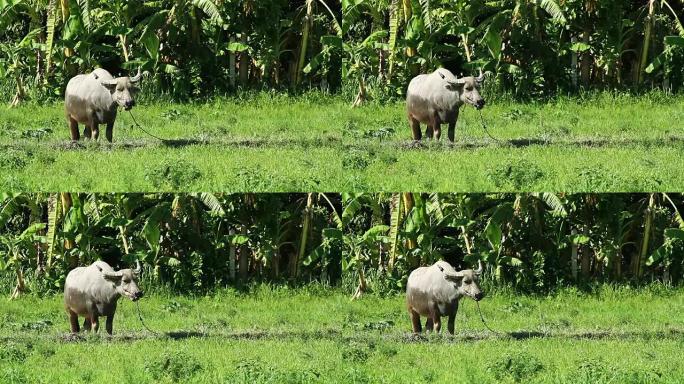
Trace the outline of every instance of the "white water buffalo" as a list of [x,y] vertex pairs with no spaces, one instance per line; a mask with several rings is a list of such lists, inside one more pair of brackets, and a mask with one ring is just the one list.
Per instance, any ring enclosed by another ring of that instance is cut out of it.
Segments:
[[64,302],[65,308],[70,318],[71,333],[79,333],[78,315],[85,316],[84,326],[85,330],[97,332],[99,328],[99,316],[106,316],[106,330],[108,334],[112,335],[113,320],[119,297],[125,296],[134,301],[142,297],[143,293],[137,285],[138,277],[141,271],[140,262],[136,263],[136,270],[124,269],[116,271],[104,261],[97,261],[89,266],[76,268],[69,272],[66,279],[64,293]]
[[419,75],[413,78],[408,87],[406,100],[407,112],[414,140],[421,140],[421,134],[420,123],[427,123],[426,136],[431,139],[434,133],[435,139],[439,140],[441,135],[441,124],[448,123],[448,139],[453,142],[455,138],[455,131],[460,105],[469,104],[478,109],[482,109],[486,103],[479,93],[479,88],[484,79],[484,74],[477,77],[465,77],[458,79],[448,69],[440,68],[431,73]]
[[112,142],[113,128],[117,113],[117,106],[120,106],[126,110],[130,110],[135,104],[134,95],[137,91],[136,83],[140,81],[141,77],[140,67],[136,76],[115,78],[106,70],[99,68],[88,74],[77,75],[68,82],[65,94],[65,114],[70,127],[72,141],[76,141],[80,139],[78,125],[80,123],[85,125],[83,133],[86,138],[99,139],[99,124],[106,124],[106,137],[108,141]]
[[454,334],[455,320],[458,309],[459,299],[465,295],[477,301],[485,297],[479,286],[479,277],[483,269],[481,261],[477,270],[470,269],[457,271],[448,263],[444,261],[439,261],[428,267],[420,267],[411,272],[408,279],[406,295],[406,302],[411,319],[414,334],[422,331],[421,327],[420,316],[427,316],[426,329],[430,331],[441,332],[441,316],[448,316],[448,330],[450,334]]

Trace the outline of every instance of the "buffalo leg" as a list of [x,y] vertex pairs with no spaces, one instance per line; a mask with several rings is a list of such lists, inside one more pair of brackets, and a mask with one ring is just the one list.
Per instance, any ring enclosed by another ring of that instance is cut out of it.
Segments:
[[70,310],[68,310],[71,332],[74,333],[78,333],[80,330],[78,320],[78,314]]
[[69,122],[70,132],[72,141],[78,141],[80,138],[78,127],[78,122],[69,116],[68,118]]
[[91,318],[90,320],[90,315],[87,315],[87,316],[84,321],[83,326],[84,331],[91,331],[92,327]]
[[420,320],[420,315],[416,312],[413,310],[409,309],[409,311],[412,323],[413,332],[416,333],[420,333],[422,332]]
[[431,316],[428,316],[428,317],[425,324],[426,332],[432,332],[434,329],[433,321]]
[[93,333],[97,333],[99,329],[99,320],[98,316],[93,316],[91,320]]
[[454,123],[449,123],[448,128],[448,138],[450,142],[454,142],[455,140],[455,134],[456,122],[452,122]]
[[428,123],[428,125],[426,128],[425,134],[426,138],[431,139],[433,138],[433,132],[434,132],[433,128],[432,123]]
[[452,314],[448,316],[448,325],[447,323],[449,333],[453,335],[455,331],[455,321],[458,309],[458,301],[456,301],[455,306],[455,307]]
[[95,123],[92,126],[92,136],[91,134],[92,139],[97,141],[99,137],[99,125]]
[[420,122],[412,117],[410,115],[409,117],[409,121],[412,131],[412,135],[414,140],[418,141],[422,139],[422,134],[420,128]]
[[441,329],[441,318],[439,315],[435,315],[433,318],[434,328],[434,332],[436,333],[440,333]]
[[440,140],[441,134],[441,125],[437,123],[434,126],[434,136],[435,140]]
[[91,139],[91,130],[89,125],[87,123],[84,128],[83,134],[84,138],[89,139]]
[[455,330],[455,314],[448,316],[448,322],[447,326],[448,332],[452,335],[454,334]]
[[112,122],[108,123],[107,122],[106,131],[106,138],[111,144],[113,137],[113,131],[114,123]]
[[106,330],[109,335],[112,335],[113,331],[113,320],[114,316],[113,314],[106,317]]

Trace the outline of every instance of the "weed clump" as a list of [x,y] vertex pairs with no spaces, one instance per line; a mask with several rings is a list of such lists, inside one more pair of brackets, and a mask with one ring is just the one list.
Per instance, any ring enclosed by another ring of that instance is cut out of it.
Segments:
[[234,383],[307,383],[317,382],[321,373],[307,369],[281,370],[268,366],[257,360],[247,360],[239,362],[236,368],[235,374],[231,376],[229,382]]
[[30,353],[27,347],[23,345],[12,342],[5,345],[0,351],[0,362],[15,363],[22,363],[29,357]]
[[632,383],[649,383],[656,382],[660,379],[661,374],[657,372],[646,370],[641,370],[637,371],[619,367],[610,366],[600,359],[595,359],[591,360],[584,360],[579,362],[576,370],[572,375],[572,381],[578,383],[605,383],[610,382],[631,384]]
[[344,155],[342,162],[343,168],[349,170],[363,170],[367,168],[371,164],[372,160],[367,152],[356,150],[351,150]]
[[146,167],[145,172],[145,179],[158,189],[178,189],[182,187],[186,187],[196,180],[202,178],[202,172],[193,164],[183,160],[173,159],[164,159],[161,164]]
[[188,354],[183,351],[166,351],[158,359],[145,363],[145,371],[149,374],[156,380],[168,379],[174,382],[185,381],[203,370],[202,364],[193,356]]
[[488,364],[487,371],[495,376],[496,380],[502,380],[506,378],[512,379],[516,382],[526,381],[544,369],[543,364],[534,356],[522,351],[515,351],[517,352],[507,353],[500,358]]
[[7,149],[0,152],[0,167],[9,170],[19,170],[24,168],[28,164],[29,160],[26,152],[13,149]]
[[342,356],[343,360],[348,361],[354,363],[365,363],[371,356],[375,349],[375,345],[371,343],[372,344],[365,344],[353,342],[349,344],[349,345],[342,349]]
[[516,190],[521,190],[529,187],[545,176],[543,171],[535,164],[523,158],[512,159],[508,162],[500,165],[487,167],[486,174],[487,178],[499,188],[512,188]]

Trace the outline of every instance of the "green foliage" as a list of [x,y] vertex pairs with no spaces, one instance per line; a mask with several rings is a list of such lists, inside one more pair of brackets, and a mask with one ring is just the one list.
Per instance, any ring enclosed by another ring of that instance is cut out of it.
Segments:
[[[145,282],[164,285],[183,292],[208,291],[224,285],[243,285],[252,280],[290,281],[294,283],[317,280],[329,284],[339,279],[342,239],[338,216],[340,199],[333,195],[314,194],[306,232],[302,237],[304,203],[307,195],[295,194],[258,194],[236,195],[200,193],[178,194],[140,194],[57,193],[53,194],[2,194],[0,201],[0,269],[16,275],[17,281],[13,297],[32,289],[39,294],[61,290],[68,271],[75,267],[89,264],[96,260],[103,260],[116,268],[129,268],[137,259],[143,263]],[[299,245],[303,238],[307,240],[305,245]]]
[[[683,233],[680,213],[684,203],[680,194],[560,194],[542,193],[502,194],[424,194],[420,193],[360,194],[343,194],[346,252],[342,266],[348,274],[369,271],[365,277],[374,293],[385,294],[403,290],[408,274],[417,267],[432,264],[441,258],[462,269],[475,268],[479,259],[486,264],[485,283],[495,287],[512,286],[521,291],[544,293],[571,283],[581,287],[592,281],[645,282],[656,280],[667,284],[684,282]],[[650,200],[654,205],[651,219],[643,212]],[[578,256],[577,264],[572,263],[573,254]],[[646,220],[651,220],[650,228],[646,229]]]
[[[418,0],[396,1],[361,0],[342,2],[343,24],[345,33],[343,78],[357,91],[356,102],[372,99],[383,101],[395,99],[403,94],[410,78],[443,66],[458,74],[474,74],[481,70],[489,74],[484,86],[488,95],[512,95],[520,99],[541,98],[590,88],[639,89],[650,83],[652,87],[681,90],[684,29],[681,22],[681,7],[666,1],[655,3],[628,3],[620,1],[583,2],[579,1],[476,1]],[[653,4],[653,14],[649,14],[649,4]]]
[[[339,22],[339,5],[316,1],[308,11],[305,1],[270,0],[253,2],[204,0],[160,1],[156,2],[87,0],[41,1],[20,0],[0,3],[0,27],[4,32],[0,40],[0,75],[13,90],[6,97],[13,96],[14,105],[28,98],[43,100],[59,97],[70,77],[101,66],[116,75],[141,67],[152,75],[143,81],[143,87],[156,93],[169,95],[175,99],[185,99],[236,91],[240,88],[295,90],[310,88],[333,89],[340,85],[339,64],[342,49]],[[295,54],[307,46],[303,55]],[[301,38],[305,28],[307,32],[306,38]],[[298,71],[289,70],[293,65]]]

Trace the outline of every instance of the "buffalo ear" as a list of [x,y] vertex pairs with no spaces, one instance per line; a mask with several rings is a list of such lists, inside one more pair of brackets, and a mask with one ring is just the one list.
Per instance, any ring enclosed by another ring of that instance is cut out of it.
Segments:
[[111,272],[103,271],[102,273],[104,278],[107,280],[114,282],[117,282],[121,280],[123,275],[121,272]]
[[460,272],[455,272],[445,271],[441,266],[437,265],[438,269],[439,268],[443,275],[444,279],[448,281],[459,282],[463,279],[464,275]]
[[103,81],[100,82],[103,86],[107,88],[110,92],[112,92],[116,89],[117,83],[117,82],[114,78],[113,80]]
[[453,274],[444,274],[444,279],[451,282],[459,283],[462,281],[463,277],[461,274],[461,276]]

